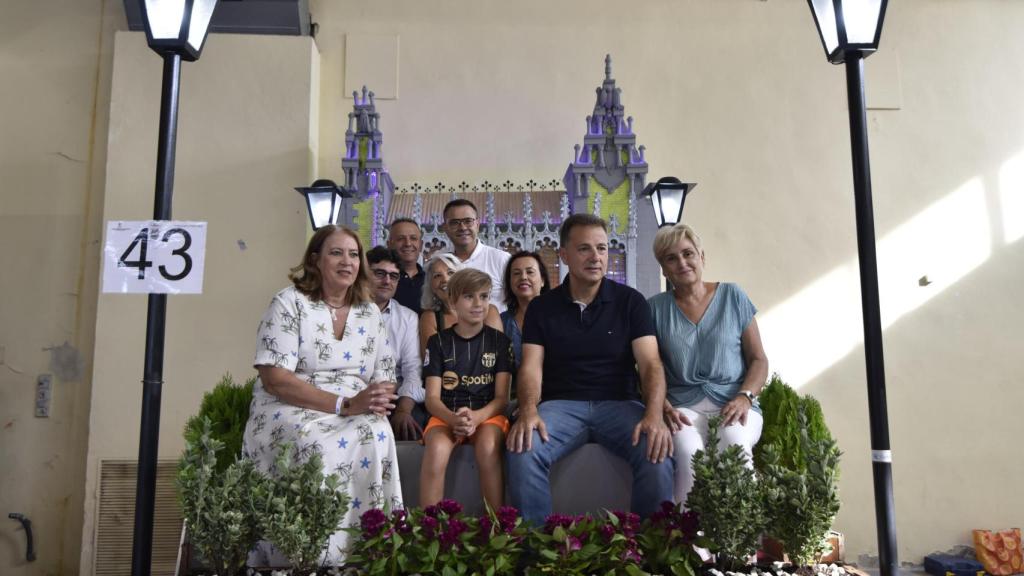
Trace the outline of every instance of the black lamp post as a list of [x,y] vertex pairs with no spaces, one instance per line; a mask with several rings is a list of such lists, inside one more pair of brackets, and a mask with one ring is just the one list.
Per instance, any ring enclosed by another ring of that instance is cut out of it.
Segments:
[[353,197],[353,193],[341,186],[336,185],[334,181],[326,179],[318,179],[307,187],[298,187],[294,189],[303,195],[307,204],[307,208],[313,230],[332,224],[337,224],[341,208],[343,204],[343,199]]
[[[161,96],[154,211],[153,220],[170,220],[171,216],[181,60],[194,61],[200,57],[217,0],[139,0],[149,46],[163,58],[163,79]],[[150,294],[148,298],[142,405],[132,557],[132,576],[150,575],[161,396],[167,294]]]
[[687,195],[696,187],[697,183],[684,183],[674,177],[663,177],[653,183],[649,183],[643,190],[642,195],[651,197],[658,227],[671,226],[681,221],[682,213]]
[[876,520],[881,576],[895,576],[899,571],[898,564],[889,436],[878,284],[877,265],[871,189],[863,68],[863,59],[877,50],[888,0],[808,0],[828,60],[834,64],[845,63],[853,169],[856,220],[866,364]]

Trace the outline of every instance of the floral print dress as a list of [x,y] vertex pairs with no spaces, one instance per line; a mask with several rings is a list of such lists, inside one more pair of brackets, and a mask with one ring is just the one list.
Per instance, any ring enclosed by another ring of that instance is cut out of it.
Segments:
[[[265,391],[257,379],[243,442],[243,455],[253,460],[262,472],[273,475],[275,457],[281,444],[292,443],[294,457],[304,459],[317,452],[322,457],[326,474],[337,473],[350,500],[349,508],[341,528],[358,525],[360,515],[369,508],[402,508],[402,495],[398,471],[396,447],[388,419],[370,414],[345,417],[287,404]],[[349,313],[342,338],[335,339],[330,311],[324,303],[312,301],[292,286],[276,294],[259,325],[255,366],[266,365],[286,368],[318,388],[350,398],[374,381],[395,381],[395,365],[387,330],[377,306],[371,302],[354,305]],[[331,538],[326,554],[327,564],[338,564],[343,561],[349,535],[340,529]],[[283,559],[264,542],[254,558],[249,562],[276,566]]]

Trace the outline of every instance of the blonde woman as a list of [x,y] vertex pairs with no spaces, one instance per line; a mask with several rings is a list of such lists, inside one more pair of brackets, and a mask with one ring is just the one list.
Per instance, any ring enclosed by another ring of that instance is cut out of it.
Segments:
[[[458,317],[449,302],[447,287],[449,278],[465,266],[453,253],[436,253],[428,261],[425,267],[426,278],[424,283],[421,304],[423,311],[420,316],[419,327],[419,336],[421,357],[425,356],[427,342],[431,336],[455,324]],[[486,326],[502,331],[502,323],[497,309],[492,303],[488,308],[485,322]]]
[[673,432],[676,468],[674,497],[677,502],[684,502],[693,484],[692,455],[704,448],[709,418],[720,415],[723,419],[720,435],[720,446],[739,444],[744,450],[752,467],[752,448],[759,439],[763,422],[756,399],[768,375],[768,365],[755,319],[756,309],[742,289],[732,283],[708,282],[703,279],[705,256],[700,237],[688,225],[679,224],[658,230],[654,242],[654,253],[673,288],[649,299],[667,383],[665,418]]

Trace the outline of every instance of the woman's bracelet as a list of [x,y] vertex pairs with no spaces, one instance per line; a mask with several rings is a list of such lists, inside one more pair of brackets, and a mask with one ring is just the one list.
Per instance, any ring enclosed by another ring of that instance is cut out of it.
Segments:
[[351,403],[350,399],[342,396],[338,394],[335,407],[335,414],[339,416],[343,416],[342,411],[351,407]]

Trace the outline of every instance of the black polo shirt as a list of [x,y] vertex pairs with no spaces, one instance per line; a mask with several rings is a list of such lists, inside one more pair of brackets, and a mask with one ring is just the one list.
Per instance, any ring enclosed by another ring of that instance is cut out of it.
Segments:
[[637,290],[604,278],[594,300],[583,309],[570,297],[570,279],[566,278],[563,284],[529,302],[524,322],[523,343],[544,346],[542,401],[559,399],[580,400],[622,400],[639,398],[638,380],[632,343],[637,338],[655,335],[655,328],[647,301]]
[[394,299],[404,306],[413,310],[419,316],[422,311],[421,302],[422,292],[425,276],[423,268],[417,263],[418,274],[413,277],[408,276],[404,270],[400,270],[400,277],[394,297]]

